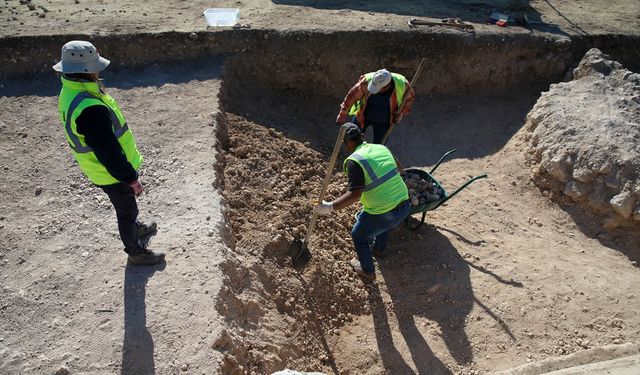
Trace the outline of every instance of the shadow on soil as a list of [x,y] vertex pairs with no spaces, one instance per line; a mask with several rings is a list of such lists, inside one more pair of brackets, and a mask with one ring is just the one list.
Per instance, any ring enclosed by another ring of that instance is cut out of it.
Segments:
[[[426,1],[418,2],[409,0],[389,2],[384,0],[366,1],[341,1],[333,0],[329,1],[307,0],[272,0],[274,4],[310,7],[319,9],[334,10],[349,10],[374,13],[382,13],[408,16],[412,18],[441,19],[453,17],[460,18],[464,21],[476,23],[485,23],[489,21],[490,15],[494,12],[499,12],[514,18],[522,19],[525,15],[530,22],[522,26],[531,31],[537,31],[561,35],[569,35],[558,25],[541,22],[541,14],[529,5],[530,1],[524,0],[496,0],[480,2],[473,0],[439,1]],[[589,35],[574,22],[568,18],[549,2],[545,0],[547,4],[555,13],[566,21],[574,31],[584,35]],[[428,27],[417,25],[419,29]],[[509,27],[521,27],[515,24]]]
[[164,270],[166,263],[162,262],[160,265],[154,266],[137,267],[128,265],[125,271],[124,294],[124,334],[122,354],[123,352],[121,375],[144,374],[155,374],[154,351],[154,343],[151,335],[147,328],[146,321],[146,313],[145,290],[148,279],[152,277],[155,272]]
[[[136,87],[157,87],[167,84],[176,84],[199,80],[219,79],[221,75],[222,59],[216,59],[188,63],[155,65],[140,69],[128,70],[121,67],[109,67],[101,73],[107,92],[110,88],[129,89]],[[50,74],[43,74],[27,79],[17,79],[2,83],[4,87],[0,88],[0,96],[7,96],[11,97],[32,95],[43,96],[58,96],[61,86],[57,73],[52,70]]]
[[505,12],[514,12],[530,14],[537,14],[535,10],[529,6],[529,0],[496,0],[479,2],[475,0],[433,1],[420,1],[404,0],[391,2],[384,0],[363,1],[359,0],[342,1],[332,0],[327,1],[311,0],[271,0],[276,4],[311,7],[319,9],[339,10],[347,9],[366,12],[385,13],[418,17],[442,18],[453,17],[459,17],[467,21],[484,22],[488,14],[493,10],[499,10]]
[[[411,232],[403,228],[395,231],[392,237],[388,257],[376,261],[388,290],[392,303],[391,307],[398,321],[400,333],[409,350],[413,362],[419,373],[446,374],[452,373],[431,349],[425,337],[428,332],[439,331],[438,338],[444,342],[451,356],[458,365],[467,364],[473,362],[473,355],[469,340],[464,329],[466,318],[475,303],[488,315],[497,322],[506,335],[516,340],[507,323],[488,307],[483,304],[474,296],[470,278],[470,267],[492,275],[500,282],[510,287],[523,287],[521,282],[505,280],[489,271],[485,270],[462,258],[447,237],[442,234],[433,226],[425,225],[415,232]],[[391,328],[388,319],[387,308],[383,302],[378,287],[374,285],[369,294],[378,346],[387,373],[402,374],[414,372],[401,356],[393,341]],[[428,326],[433,323],[437,324],[437,328]],[[397,237],[407,237],[403,242]]]
[[[471,92],[458,95],[418,96],[410,114],[394,130],[387,144],[400,160],[405,167],[433,165],[447,151],[454,148],[458,150],[447,159],[464,158],[473,159],[491,155],[500,150],[522,126],[528,113],[539,97],[541,88],[523,88],[517,91],[478,93]],[[339,129],[335,122],[342,98],[314,97],[285,93],[266,93],[253,91],[247,93],[248,97],[238,100],[225,100],[227,111],[238,114],[258,124],[266,124],[284,133],[289,138],[302,142],[309,142],[311,147],[329,156]],[[369,128],[365,135],[370,140],[373,133]]]
[[571,216],[578,229],[585,235],[596,240],[606,247],[624,254],[630,261],[634,261],[640,264],[640,232],[637,227],[633,229],[624,228],[604,229],[600,223],[600,220],[592,213],[588,212],[576,205],[572,205],[564,203],[560,203],[560,207]]

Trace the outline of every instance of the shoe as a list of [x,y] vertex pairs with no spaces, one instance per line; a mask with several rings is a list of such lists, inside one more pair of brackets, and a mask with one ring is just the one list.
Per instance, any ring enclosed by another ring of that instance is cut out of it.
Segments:
[[376,276],[375,272],[371,273],[367,272],[363,270],[359,261],[355,258],[354,258],[349,261],[350,265],[357,274],[362,277],[366,280],[370,282],[374,281],[376,280]]
[[385,252],[383,251],[379,251],[373,248],[371,250],[373,255],[377,258],[385,258],[386,256]]
[[156,264],[160,262],[165,259],[165,254],[161,252],[155,252],[145,248],[142,252],[136,255],[129,255],[128,258],[129,263],[136,265],[151,265]]

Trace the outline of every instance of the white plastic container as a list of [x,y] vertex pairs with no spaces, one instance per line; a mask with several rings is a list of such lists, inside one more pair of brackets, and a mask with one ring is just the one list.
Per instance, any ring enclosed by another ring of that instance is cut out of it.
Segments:
[[205,10],[203,14],[205,17],[208,26],[232,26],[236,25],[239,21],[239,8],[211,8]]

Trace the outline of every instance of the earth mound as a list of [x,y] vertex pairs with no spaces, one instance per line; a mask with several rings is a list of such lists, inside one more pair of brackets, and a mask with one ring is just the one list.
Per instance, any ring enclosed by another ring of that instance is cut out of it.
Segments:
[[539,187],[550,190],[558,197],[565,197],[591,211],[601,220],[605,228],[626,227],[636,227],[640,221],[640,120],[640,75],[624,68],[621,64],[594,48],[587,52],[577,68],[573,72],[573,80],[552,85],[541,97],[528,115],[525,127],[525,136],[529,145],[529,158],[533,171],[533,179]]

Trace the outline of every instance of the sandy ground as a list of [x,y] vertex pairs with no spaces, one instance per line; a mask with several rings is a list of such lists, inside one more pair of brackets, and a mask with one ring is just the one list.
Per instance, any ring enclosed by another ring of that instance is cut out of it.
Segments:
[[[284,30],[408,30],[407,19],[411,17],[438,21],[447,17],[459,17],[466,21],[476,23],[477,29],[483,32],[528,32],[545,31],[559,34],[580,35],[609,33],[638,34],[640,30],[640,4],[634,0],[621,0],[605,2],[597,0],[536,0],[532,1],[516,0],[495,0],[483,2],[468,0],[419,2],[406,0],[390,2],[385,0],[361,1],[263,0],[219,1],[199,0],[194,1],[168,0],[160,3],[151,1],[101,0],[5,0],[0,5],[0,35],[94,34],[205,30],[206,24],[201,12],[208,8],[231,7],[240,9],[240,22],[253,28]],[[513,15],[527,14],[530,19],[542,22],[529,25],[529,30],[518,27],[503,29],[493,25],[482,25],[493,9]],[[433,28],[421,27],[419,29],[433,31]]]
[[[222,348],[240,356],[246,372],[265,373],[284,363],[267,359],[270,353],[286,352],[296,347],[307,348],[306,357],[288,365],[311,371],[321,366],[326,373],[374,374],[449,373],[487,373],[604,345],[639,341],[640,322],[635,311],[639,281],[637,238],[623,231],[609,233],[591,228],[589,215],[569,207],[558,207],[530,181],[520,134],[516,132],[537,95],[511,92],[479,97],[418,98],[422,105],[399,127],[390,145],[407,165],[430,166],[449,148],[459,148],[458,156],[442,165],[435,174],[449,191],[472,176],[487,172],[490,179],[478,181],[446,205],[428,214],[428,224],[414,232],[399,228],[391,242],[391,256],[377,262],[379,282],[369,287],[356,278],[345,263],[353,254],[348,239],[353,212],[349,210],[321,220],[311,246],[314,256],[309,266],[300,271],[284,267],[283,248],[289,243],[281,239],[300,235],[299,225],[306,225],[303,206],[308,213],[324,173],[315,168],[317,157],[325,161],[332,128],[305,126],[304,120],[289,122],[303,113],[278,114],[278,103],[270,103],[273,113],[259,112],[259,125],[233,115],[229,118],[231,146],[227,159],[226,196],[231,205],[230,218],[235,232],[242,235],[235,248],[243,264],[226,268],[236,300],[227,304],[232,327],[248,335],[225,343]],[[252,166],[262,171],[279,170],[261,175],[259,186],[274,186],[273,190],[252,188],[242,171]],[[329,191],[334,199],[345,185],[338,170]],[[296,174],[309,176],[302,189],[296,187]],[[465,111],[453,111],[443,103],[455,103]],[[250,341],[256,353],[242,353]],[[294,107],[308,109],[303,98]],[[313,150],[315,145],[324,150],[324,157]],[[330,103],[315,103],[320,107],[330,108]],[[292,143],[277,132],[297,140]],[[267,308],[251,308],[256,303]],[[273,332],[272,326],[285,327]],[[503,120],[497,126],[495,116]],[[277,154],[267,150],[285,150]]]
[[[392,255],[378,262],[378,283],[366,287],[345,265],[352,254],[348,239],[353,210],[320,221],[313,243],[314,258],[306,269],[291,269],[283,252],[292,236],[302,234],[322,176],[335,128],[318,125],[314,118],[334,118],[336,98],[278,100],[275,95],[227,117],[231,142],[238,142],[241,128],[256,137],[247,149],[230,142],[223,158],[216,152],[215,117],[220,80],[215,67],[166,67],[108,77],[109,92],[119,101],[145,156],[143,181],[149,190],[140,200],[142,218],[158,220],[160,232],[151,245],[168,253],[166,265],[142,269],[127,268],[108,199],[81,176],[64,143],[56,109],[57,82],[5,82],[0,93],[0,165],[3,174],[0,183],[0,373],[48,374],[64,366],[80,374],[215,373],[221,357],[224,371],[243,369],[257,374],[283,367],[351,374],[486,373],[608,344],[636,343],[640,340],[638,248],[639,239],[634,233],[601,231],[586,214],[574,206],[560,206],[530,181],[518,132],[540,92],[473,94],[420,98],[414,112],[397,130],[390,144],[407,166],[428,167],[451,147],[460,151],[436,173],[447,189],[485,171],[490,179],[477,182],[445,206],[428,214],[428,224],[414,232],[399,228],[391,240]],[[8,1],[0,3],[0,35],[97,34],[204,30],[203,8],[233,6],[241,8],[241,22],[251,27],[284,30],[407,30],[406,18],[458,16],[481,24],[489,8],[525,12],[547,23],[532,25],[532,30],[574,35],[605,33],[638,34],[640,5],[637,1],[497,1],[480,6],[465,2],[389,2],[231,1],[138,1]],[[232,254],[224,243],[223,193],[235,235]],[[253,178],[259,162],[250,156],[259,151],[269,155],[269,169],[258,169],[262,180],[247,183],[240,177]],[[479,32],[530,32],[525,29],[477,25]],[[345,184],[337,169],[330,194],[335,198]],[[215,169],[226,164],[223,186]]]
[[0,274],[2,289],[0,308],[0,374],[50,374],[64,365],[74,374],[172,374],[188,368],[191,373],[212,373],[217,365],[210,348],[221,326],[215,310],[215,297],[221,285],[221,275],[216,265],[223,259],[224,249],[217,234],[223,225],[220,195],[211,184],[216,182],[213,116],[217,109],[216,93],[220,85],[216,66],[191,71],[177,67],[156,68],[121,76],[106,75],[110,93],[119,101],[145,158],[142,180],[148,190],[139,200],[141,219],[158,221],[159,231],[150,246],[167,253],[166,263],[156,267],[126,267],[126,259],[118,235],[114,212],[105,194],[88,183],[74,163],[65,143],[57,112],[57,80],[53,75],[45,82],[35,82],[21,87],[22,95],[1,97],[0,104],[4,113],[0,122],[2,181],[0,185]]

